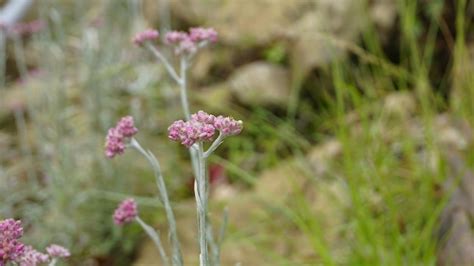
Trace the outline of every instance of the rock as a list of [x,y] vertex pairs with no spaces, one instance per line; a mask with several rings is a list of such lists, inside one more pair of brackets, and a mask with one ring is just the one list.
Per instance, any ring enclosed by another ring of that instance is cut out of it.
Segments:
[[378,36],[384,41],[388,41],[388,35],[389,31],[393,28],[396,18],[397,14],[397,5],[396,1],[392,0],[373,0],[370,9],[370,15],[375,26],[379,32]]
[[206,106],[210,111],[218,113],[222,112],[226,112],[230,105],[232,100],[232,94],[227,83],[223,82],[224,83],[217,84],[206,88],[200,89],[199,93],[194,94],[194,96],[198,102],[202,106]]
[[266,106],[271,105],[284,105],[287,103],[290,92],[289,87],[289,75],[287,70],[280,66],[263,62],[256,62],[244,66],[236,70],[227,82],[230,90],[235,97],[240,101],[246,104],[253,105],[262,105]]
[[202,105],[217,111],[227,110],[232,101],[232,95],[241,102],[248,105],[261,106],[286,106],[290,94],[289,83],[289,73],[284,67],[266,62],[255,62],[243,66],[239,68],[226,81],[202,89],[195,96]]
[[[474,260],[474,225],[472,221],[474,221],[474,172],[466,166],[464,162],[456,152],[450,151],[447,156],[449,164],[451,169],[451,173],[444,187],[444,191],[452,191],[454,185],[457,187],[448,204],[443,211],[440,220],[440,229],[438,233],[438,237],[441,243],[440,249],[438,253],[439,263],[440,266],[449,265],[471,265]],[[458,184],[457,178],[461,176],[461,182]]]
[[414,114],[416,110],[416,104],[414,95],[408,92],[396,92],[388,95],[384,98],[383,103],[383,110],[389,114],[400,117],[404,118],[408,118],[409,116]]

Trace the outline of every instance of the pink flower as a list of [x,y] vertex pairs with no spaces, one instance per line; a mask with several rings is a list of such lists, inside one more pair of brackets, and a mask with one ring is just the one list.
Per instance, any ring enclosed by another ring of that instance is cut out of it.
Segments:
[[8,219],[0,221],[0,238],[3,239],[18,239],[22,237],[23,233],[23,229],[20,220],[16,221],[13,219]]
[[190,29],[190,34],[189,34],[192,41],[197,42],[202,42],[206,41],[214,43],[218,41],[218,35],[216,31],[212,28],[195,27]]
[[24,255],[20,257],[18,261],[20,266],[36,266],[42,263],[45,263],[49,261],[49,256],[34,249],[33,247],[29,246],[25,246]]
[[166,34],[165,39],[167,44],[177,44],[182,41],[188,38],[189,38],[187,33],[186,32],[178,31],[171,31],[167,33]]
[[106,148],[105,153],[108,158],[112,158],[117,155],[123,154],[125,150],[124,136],[123,136],[117,128],[110,128],[108,132],[106,139],[105,150]]
[[135,135],[139,130],[135,127],[133,117],[129,116],[124,116],[126,117],[121,118],[114,128],[110,128],[107,135],[106,139],[105,148],[105,153],[108,158],[112,158],[116,156],[116,155],[120,155],[124,153],[126,146],[125,144],[127,140]]
[[15,261],[19,259],[24,254],[25,250],[25,245],[19,241],[23,234],[23,229],[20,221],[16,221],[13,219],[8,219],[0,221],[0,265],[4,265],[11,261]]
[[197,121],[198,122],[210,124],[214,124],[214,122],[216,118],[214,115],[210,114],[207,113],[201,110],[196,113],[191,115],[191,120]]
[[181,120],[175,121],[168,129],[168,136],[171,140],[179,142],[189,148],[195,143],[201,141],[206,141],[211,140],[215,133],[215,127],[211,124],[192,119],[189,121],[185,122]]
[[136,34],[132,40],[134,44],[141,46],[142,45],[146,42],[149,41],[153,41],[159,38],[159,33],[157,30],[151,29],[147,29],[142,32]]
[[227,136],[239,134],[242,130],[243,126],[243,124],[241,120],[236,120],[231,117],[228,117],[218,116],[215,120],[214,124],[215,128],[221,132],[223,134]]
[[40,20],[35,20],[30,22],[24,23],[17,23],[7,28],[9,34],[19,35],[20,36],[33,34],[41,31],[42,30],[46,27],[46,23],[44,21]]
[[54,258],[60,258],[69,257],[70,255],[70,254],[69,250],[59,245],[53,244],[46,248],[46,250],[49,255],[50,256]]
[[138,131],[138,129],[134,126],[134,122],[133,117],[129,116],[125,116],[118,122],[116,127],[117,131],[125,137],[131,137],[137,133]]
[[181,120],[175,121],[168,129],[168,136],[171,140],[179,142],[189,148],[190,147],[197,142],[210,141],[214,137],[216,130],[220,131],[225,136],[235,135],[240,133],[242,129],[242,121],[237,121],[233,118],[220,116],[216,117],[203,111],[199,111],[191,116],[190,120],[185,122]]
[[186,39],[181,40],[175,50],[175,53],[178,54],[184,54],[182,53],[188,54],[192,54],[196,52],[197,51],[197,47],[196,43],[192,41],[189,37],[184,38]]
[[132,222],[137,216],[138,215],[137,206],[135,200],[131,198],[129,198],[121,202],[115,211],[113,217],[115,224],[120,225],[121,225]]

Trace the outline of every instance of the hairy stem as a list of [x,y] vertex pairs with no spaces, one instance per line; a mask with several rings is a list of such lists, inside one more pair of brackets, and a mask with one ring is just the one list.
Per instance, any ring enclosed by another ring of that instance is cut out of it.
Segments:
[[159,233],[155,230],[149,225],[144,222],[141,218],[137,216],[135,219],[141,226],[148,235],[153,241],[159,252],[162,260],[163,266],[168,266],[169,264],[169,259],[164,249],[159,236]]
[[159,163],[155,156],[149,151],[145,151],[141,146],[136,139],[132,138],[130,145],[138,151],[148,160],[154,171],[155,176],[157,185],[161,199],[162,203],[164,207],[169,226],[169,231],[171,240],[172,248],[172,259],[173,265],[179,266],[183,266],[183,262],[182,255],[180,245],[177,234],[176,222],[169,199],[163,177],[161,172],[161,168]]
[[220,132],[219,135],[214,141],[205,153],[203,154],[204,158],[208,158],[212,153],[213,152],[220,146],[225,138],[225,135]]
[[207,242],[207,205],[207,189],[206,166],[206,160],[204,156],[203,147],[202,143],[199,143],[198,156],[199,173],[196,178],[197,183],[198,197],[196,198],[197,202],[198,222],[198,230],[200,250],[200,265],[205,266],[209,265],[208,251]]
[[180,78],[178,76],[175,70],[171,64],[161,52],[154,46],[150,43],[146,43],[146,46],[160,62],[162,62],[169,74],[179,85],[182,82]]

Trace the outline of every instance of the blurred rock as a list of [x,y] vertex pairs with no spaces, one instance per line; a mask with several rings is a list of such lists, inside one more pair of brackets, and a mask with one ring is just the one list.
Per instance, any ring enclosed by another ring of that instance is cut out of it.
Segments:
[[256,62],[244,66],[236,70],[229,80],[228,83],[230,89],[237,99],[246,104],[255,105],[262,105],[266,106],[271,105],[285,105],[288,99],[290,93],[289,88],[289,74],[283,67],[265,62]]
[[315,147],[309,151],[307,157],[311,167],[315,171],[315,175],[320,176],[326,173],[330,168],[330,162],[334,160],[338,156],[342,153],[342,146],[340,142],[335,139],[331,139],[322,144]]
[[212,109],[222,110],[229,107],[233,96],[241,102],[248,105],[269,106],[282,106],[286,105],[290,94],[289,84],[290,80],[288,71],[284,68],[278,65],[264,62],[257,62],[245,65],[237,69],[229,79],[223,82],[204,89],[196,96],[203,105],[208,106]]
[[383,108],[385,112],[392,115],[400,117],[404,117],[406,118],[415,113],[416,109],[416,104],[414,95],[408,92],[396,92],[388,95],[384,98],[383,103]]
[[474,195],[474,172],[466,166],[464,162],[457,152],[448,151],[447,158],[450,166],[451,172],[443,190],[448,191],[452,191],[454,187],[457,187],[450,200],[443,212],[440,219],[440,229],[438,235],[441,245],[440,249],[438,253],[439,265],[455,265],[466,266],[471,265],[474,261]]
[[370,7],[370,16],[377,29],[379,33],[380,38],[384,41],[388,40],[388,35],[387,35],[394,25],[396,19],[397,13],[397,2],[394,0],[373,0]]
[[[377,29],[383,33],[387,32],[394,24],[396,17],[396,2],[392,0],[383,0],[371,1],[366,8],[366,1],[336,0],[301,0],[297,1],[275,0],[262,0],[246,1],[244,5],[241,1],[228,1],[214,0],[202,1],[185,0],[181,1],[170,1],[170,11],[174,17],[193,25],[203,25],[213,27],[218,31],[222,42],[228,45],[242,47],[261,46],[277,40],[290,39],[290,45],[289,50],[296,61],[301,62],[300,66],[303,72],[312,67],[321,65],[335,57],[341,55],[344,49],[334,43],[334,39],[351,43],[355,42],[369,16]],[[159,23],[158,12],[160,8],[160,1],[148,0],[144,3],[146,18],[154,24]]]

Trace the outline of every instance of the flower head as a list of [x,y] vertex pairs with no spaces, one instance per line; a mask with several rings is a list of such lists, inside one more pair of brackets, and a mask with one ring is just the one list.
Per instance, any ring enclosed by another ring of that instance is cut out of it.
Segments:
[[123,154],[125,150],[124,136],[123,136],[117,128],[110,128],[107,135],[106,139],[105,148],[105,153],[108,158],[112,158],[117,155]]
[[46,23],[44,21],[40,20],[35,20],[30,22],[24,23],[18,23],[12,26],[10,30],[12,34],[23,35],[27,35],[39,32],[45,28],[46,27]]
[[138,129],[134,126],[134,122],[133,117],[129,116],[125,116],[118,122],[116,127],[117,131],[125,137],[131,137],[137,133],[138,131]]
[[242,121],[240,120],[236,120],[231,117],[228,117],[218,116],[215,120],[214,124],[215,128],[221,132],[223,134],[228,136],[232,135],[236,135],[240,133],[242,131],[243,125]]
[[36,266],[42,263],[45,263],[49,261],[49,256],[34,249],[33,247],[29,246],[25,246],[24,254],[16,261],[18,261],[20,266]]
[[23,229],[20,221],[16,221],[13,219],[8,219],[0,221],[0,265],[3,265],[10,261],[15,261],[23,255],[25,251],[25,245],[19,241],[23,234]]
[[179,142],[189,148],[195,143],[201,141],[206,141],[211,140],[215,133],[215,129],[213,125],[191,119],[191,120],[185,122],[181,120],[175,121],[168,129],[168,136],[171,140]]
[[242,129],[242,121],[237,121],[233,118],[220,116],[216,117],[203,111],[199,111],[191,116],[190,120],[186,122],[182,120],[175,121],[168,129],[168,136],[171,140],[179,142],[189,148],[196,142],[209,141],[215,136],[216,129],[219,131],[225,136],[235,135],[240,133]]
[[189,33],[191,40],[198,43],[199,42],[203,42],[205,41],[213,43],[217,42],[218,38],[218,35],[216,31],[212,28],[195,27],[190,29],[190,33]]
[[201,110],[196,113],[191,115],[191,120],[192,120],[203,123],[210,124],[214,124],[214,122],[216,118],[214,115],[210,114],[207,113]]
[[137,207],[135,200],[131,198],[129,198],[121,202],[115,211],[113,217],[115,224],[120,225],[122,225],[130,222],[137,217],[138,214]]
[[198,48],[195,42],[193,41],[188,37],[184,38],[186,39],[181,40],[175,50],[176,54],[192,54],[196,53]]
[[165,38],[167,44],[177,44],[182,41],[190,37],[188,35],[186,32],[180,31],[171,31],[166,33]]
[[132,40],[134,44],[141,46],[142,45],[146,42],[149,41],[153,41],[159,38],[159,33],[157,30],[151,29],[147,29],[142,32],[136,34]]
[[129,116],[124,116],[126,117],[121,118],[114,128],[110,128],[106,137],[105,149],[105,153],[108,158],[112,158],[116,156],[116,155],[120,155],[124,153],[126,146],[125,144],[128,139],[134,136],[139,130],[135,127],[133,117]]
[[181,31],[171,31],[166,34],[165,39],[166,44],[174,46],[176,54],[192,54],[196,53],[198,49],[202,47],[207,43],[213,43],[217,41],[217,33],[214,29],[210,28],[197,27],[189,29],[189,33]]
[[46,248],[47,253],[53,258],[63,258],[68,257],[71,255],[68,249],[67,249],[62,246],[54,244],[53,244]]

